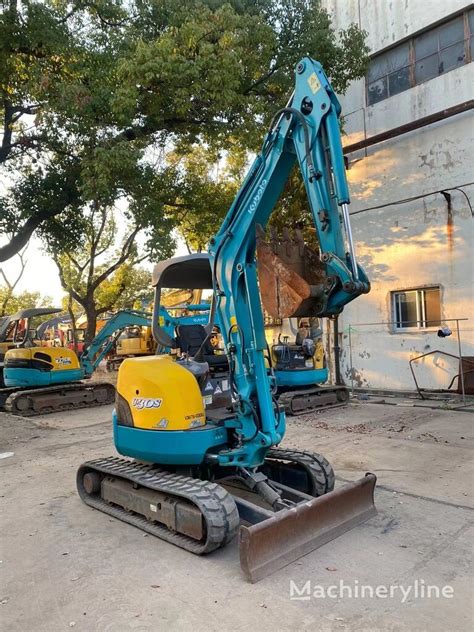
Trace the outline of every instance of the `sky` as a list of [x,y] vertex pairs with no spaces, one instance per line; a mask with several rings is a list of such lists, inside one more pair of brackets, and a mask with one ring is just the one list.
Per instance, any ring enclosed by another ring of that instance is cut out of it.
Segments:
[[[24,273],[15,289],[15,293],[23,291],[38,291],[43,295],[49,295],[52,299],[54,306],[60,306],[63,293],[61,286],[57,269],[53,261],[41,251],[41,241],[36,238],[32,238],[25,257],[27,261]],[[19,258],[16,256],[1,264],[1,266],[10,282],[15,280],[21,268]]]
[[[43,253],[41,241],[37,238],[33,237],[30,242],[26,255],[27,264],[23,275],[16,287],[15,292],[28,291],[37,291],[44,295],[50,296],[52,300],[51,305],[60,307],[62,297],[64,293],[61,286],[57,269],[52,259]],[[17,256],[0,265],[10,282],[15,279],[18,274],[21,267]],[[183,242],[179,242],[177,247],[176,256],[188,254],[186,248]],[[144,261],[141,266],[151,271],[153,267],[153,263]],[[4,281],[0,277],[0,285]]]

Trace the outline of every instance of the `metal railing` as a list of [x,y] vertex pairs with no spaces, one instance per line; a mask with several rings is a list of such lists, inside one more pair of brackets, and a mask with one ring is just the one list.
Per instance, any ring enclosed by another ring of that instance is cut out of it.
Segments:
[[[416,333],[423,334],[430,333],[434,334],[436,329],[440,330],[445,323],[456,323],[455,327],[458,350],[458,356],[441,350],[434,350],[410,359],[409,365],[415,384],[415,386],[421,398],[425,398],[421,391],[423,390],[428,391],[433,389],[420,389],[412,367],[413,363],[424,357],[437,353],[459,359],[459,374],[455,375],[447,389],[435,389],[434,392],[448,392],[457,376],[460,383],[462,402],[466,404],[465,381],[465,374],[470,373],[472,369],[464,370],[463,365],[462,347],[461,334],[459,323],[470,319],[466,318],[452,318],[429,322],[438,322],[438,324],[425,328],[413,329],[407,331],[407,336]],[[355,323],[349,324],[347,329],[345,328],[343,332],[348,334],[349,350],[350,377],[351,381],[351,392],[354,393],[354,377],[355,369],[353,363],[353,334],[356,332],[355,327],[376,326],[386,326],[391,327],[399,325],[401,321],[383,321],[381,322]],[[398,328],[383,333],[404,334],[403,329]],[[403,325],[419,325],[419,321],[403,321]],[[470,360],[469,363],[474,365]]]

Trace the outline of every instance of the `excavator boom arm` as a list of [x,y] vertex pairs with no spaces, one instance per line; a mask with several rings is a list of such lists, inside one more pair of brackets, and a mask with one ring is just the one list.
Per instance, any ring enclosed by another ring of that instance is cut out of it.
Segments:
[[309,58],[305,58],[297,65],[295,90],[289,104],[275,115],[260,153],[256,158],[219,231],[209,244],[215,286],[216,306],[225,344],[232,356],[233,378],[241,405],[240,419],[245,439],[253,434],[256,422],[260,429],[259,442],[274,445],[281,440],[284,430],[284,420],[273,400],[265,360],[267,349],[255,258],[257,226],[266,227],[294,164],[297,160],[305,186],[325,270],[323,282],[311,288],[318,301],[318,309],[314,316],[330,316],[340,313],[345,305],[361,294],[369,291],[369,283],[365,272],[357,263],[351,235],[347,206],[349,199],[338,120],[340,105],[320,64]]
[[90,376],[94,372],[101,361],[107,354],[111,348],[118,334],[126,327],[135,325],[142,326],[150,326],[151,320],[151,314],[146,313],[133,310],[122,310],[110,318],[94,338],[91,343],[83,353],[80,359],[82,367],[86,376]]

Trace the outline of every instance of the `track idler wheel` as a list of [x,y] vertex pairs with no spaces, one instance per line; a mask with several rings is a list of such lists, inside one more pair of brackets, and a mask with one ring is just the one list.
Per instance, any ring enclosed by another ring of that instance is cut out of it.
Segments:
[[84,489],[88,495],[96,494],[100,491],[101,485],[101,479],[100,475],[95,472],[88,472],[84,474],[82,481]]

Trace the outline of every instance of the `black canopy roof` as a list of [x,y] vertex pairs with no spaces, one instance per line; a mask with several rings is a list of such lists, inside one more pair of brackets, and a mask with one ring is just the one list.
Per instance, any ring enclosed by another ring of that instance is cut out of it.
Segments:
[[15,321],[21,319],[30,318],[34,316],[54,314],[63,311],[61,308],[31,308],[27,309],[21,310],[9,317],[11,321]]
[[213,289],[212,274],[209,255],[206,253],[195,254],[171,258],[158,263],[153,270],[152,283],[154,287],[159,285],[162,288],[191,289]]
[[62,309],[56,308],[31,308],[18,311],[17,313],[0,318],[0,341],[5,336],[9,327],[10,323],[14,322],[21,319],[31,318],[31,317],[39,315],[46,315],[58,313],[62,311]]

